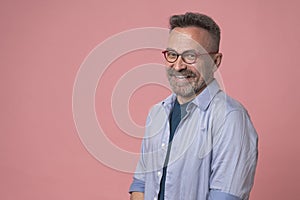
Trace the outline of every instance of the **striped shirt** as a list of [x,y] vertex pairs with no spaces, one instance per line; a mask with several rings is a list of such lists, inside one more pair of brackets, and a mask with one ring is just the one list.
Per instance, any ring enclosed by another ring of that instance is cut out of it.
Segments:
[[[175,132],[170,153],[166,176],[164,196],[166,200],[248,200],[251,189],[253,185],[257,159],[257,134],[247,112],[243,106],[235,100],[226,95],[220,88],[216,80],[214,80],[192,101],[188,105],[186,109],[186,114],[180,122]],[[170,131],[169,116],[177,96],[173,94],[166,99],[152,108],[147,118],[145,135],[142,143],[141,154],[129,191],[144,192],[144,200],[157,200],[159,192],[165,158],[167,153]]]

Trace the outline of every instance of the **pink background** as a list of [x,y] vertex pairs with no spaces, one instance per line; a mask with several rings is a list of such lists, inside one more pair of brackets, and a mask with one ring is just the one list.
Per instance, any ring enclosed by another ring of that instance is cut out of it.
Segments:
[[[169,15],[191,11],[197,11],[207,13],[219,23],[222,29],[222,41],[221,50],[224,55],[221,71],[226,92],[243,103],[248,110],[259,134],[259,162],[251,199],[256,200],[271,200],[294,199],[300,196],[299,184],[300,180],[300,147],[297,126],[299,122],[300,106],[299,90],[296,85],[300,72],[297,61],[299,56],[300,44],[299,3],[295,0],[286,1],[256,0],[251,1],[223,0],[152,1],[148,0],[120,1],[113,0],[107,1],[32,1],[3,0],[0,4],[0,27],[1,31],[0,48],[1,126],[0,137],[0,199],[50,199],[105,199],[109,200],[128,199],[127,191],[131,181],[132,174],[119,172],[101,164],[85,148],[79,138],[74,124],[72,110],[72,91],[77,72],[84,59],[95,46],[109,37],[122,31],[140,27],[166,27]],[[120,70],[113,66],[107,74],[114,75],[103,91],[97,90],[96,99],[97,116],[101,116],[108,99],[102,96],[108,96],[114,82],[128,69],[143,63],[163,61],[151,51],[145,55],[139,56],[130,54],[118,61]],[[129,111],[137,124],[143,124],[150,105],[165,97],[169,93],[165,88],[150,85],[141,88],[132,95]],[[109,119],[104,119],[108,130],[106,135],[121,148],[139,152],[140,140],[131,138],[121,133],[115,134],[118,130]]]

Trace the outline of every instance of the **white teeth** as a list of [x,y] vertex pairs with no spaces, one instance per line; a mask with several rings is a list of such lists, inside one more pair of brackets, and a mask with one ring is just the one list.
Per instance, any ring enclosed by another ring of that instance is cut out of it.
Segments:
[[177,76],[175,77],[181,79],[188,78],[186,76]]

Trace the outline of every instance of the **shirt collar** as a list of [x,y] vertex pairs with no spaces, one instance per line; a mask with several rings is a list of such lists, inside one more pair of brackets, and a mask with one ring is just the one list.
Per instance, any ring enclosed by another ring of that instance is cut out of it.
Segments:
[[[217,81],[214,79],[195,99],[190,102],[194,104],[202,110],[206,110],[208,107],[210,103],[215,96],[220,90],[220,87]],[[176,98],[176,96],[173,92],[172,94],[163,101],[162,100],[162,105],[170,109],[173,105]]]
[[193,101],[192,102],[202,110],[206,110],[213,99],[217,93],[221,90],[219,85],[217,81],[214,79]]

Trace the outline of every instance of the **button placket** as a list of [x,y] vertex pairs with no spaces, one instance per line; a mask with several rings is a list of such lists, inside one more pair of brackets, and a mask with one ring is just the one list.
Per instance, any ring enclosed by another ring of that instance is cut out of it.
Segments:
[[161,175],[161,172],[159,172],[161,171],[157,172],[158,177],[162,176]]

